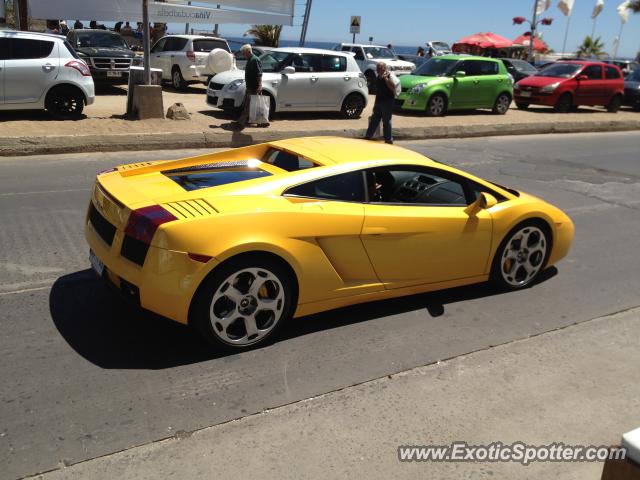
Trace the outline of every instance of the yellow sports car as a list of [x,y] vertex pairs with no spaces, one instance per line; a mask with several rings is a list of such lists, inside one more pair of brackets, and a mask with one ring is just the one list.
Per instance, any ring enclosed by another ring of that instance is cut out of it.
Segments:
[[285,320],[352,304],[492,280],[505,289],[518,289],[530,285],[543,269],[556,263],[568,253],[574,233],[573,221],[559,209],[535,197],[481,179],[400,147],[367,141],[329,137],[313,137],[279,141],[178,160],[124,165],[98,175],[87,215],[85,234],[90,247],[90,263],[98,274],[144,308],[184,324],[191,324],[209,341],[220,348],[243,349],[269,341]]

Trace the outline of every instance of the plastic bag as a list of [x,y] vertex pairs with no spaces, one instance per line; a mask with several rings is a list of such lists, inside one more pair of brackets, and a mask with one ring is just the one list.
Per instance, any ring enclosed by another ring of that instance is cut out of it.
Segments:
[[264,95],[252,95],[250,98],[249,121],[248,123],[253,124],[269,124],[269,117],[270,101],[268,96]]

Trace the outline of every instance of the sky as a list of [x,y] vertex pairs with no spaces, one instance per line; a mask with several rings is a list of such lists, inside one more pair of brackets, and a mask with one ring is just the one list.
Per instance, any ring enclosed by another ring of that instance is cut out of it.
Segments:
[[[356,40],[367,44],[369,36],[374,36],[374,43],[412,46],[418,46],[432,40],[443,40],[452,44],[465,35],[486,31],[491,31],[513,40],[528,29],[528,25],[512,25],[512,18],[516,16],[531,17],[534,0],[395,0],[391,1],[373,0],[313,0],[307,40],[336,42],[351,41],[349,26],[350,15],[360,15],[362,19],[361,33]],[[573,51],[592,30],[591,13],[596,0],[575,0],[567,42],[567,51]],[[616,9],[622,0],[605,0],[605,8],[597,18],[596,33],[605,44],[605,51],[613,54],[613,43],[619,32],[621,22]],[[561,52],[565,33],[566,18],[557,8],[557,0],[552,0],[552,7],[542,15],[554,19],[552,26],[538,26],[544,39],[554,51]],[[640,48],[640,14],[631,15],[624,27],[618,53],[619,57],[634,57]],[[294,40],[299,39],[305,0],[296,0],[296,16],[293,27],[285,26],[282,33],[282,39]],[[247,25],[220,25],[220,36],[239,37],[247,30]],[[182,27],[170,25],[171,33],[179,33]]]

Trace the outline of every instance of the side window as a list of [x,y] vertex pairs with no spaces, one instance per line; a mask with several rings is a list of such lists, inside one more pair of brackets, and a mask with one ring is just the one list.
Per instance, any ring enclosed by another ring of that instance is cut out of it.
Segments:
[[289,172],[312,168],[316,166],[314,163],[304,158],[286,151],[275,149],[270,149],[263,158],[262,161],[287,171]]
[[9,59],[10,41],[8,38],[1,38],[0,36],[0,60],[5,60]]
[[175,51],[179,50],[176,47],[178,46],[176,40],[179,40],[175,38],[168,38],[164,46],[163,51]]
[[351,47],[349,46],[342,46],[341,49],[341,51],[348,51],[346,52],[351,51]]
[[480,75],[497,75],[499,70],[497,62],[489,61],[478,61],[480,73]]
[[469,180],[468,183],[470,187],[472,196],[472,200],[476,200],[482,191],[491,195],[499,202],[507,200],[507,198],[495,191],[478,183]]
[[285,195],[331,200],[335,201],[360,202],[364,202],[364,185],[362,171],[350,172],[310,182],[291,188],[285,192]]
[[358,60],[365,60],[365,59],[363,51],[361,47],[355,47],[351,50],[355,52],[355,59]]
[[[464,71],[466,74],[466,76],[477,76],[491,74],[493,73],[484,73],[487,69],[484,64],[489,64],[494,62],[486,62],[478,60],[465,60],[460,64],[456,67],[456,71]],[[493,67],[490,64],[489,67]]]
[[347,70],[347,59],[343,56],[322,55],[322,72],[343,72]]
[[606,66],[605,69],[605,78],[608,79],[620,79],[621,77],[620,73],[619,72],[616,68],[610,66]]
[[54,47],[54,42],[50,41],[15,38],[11,40],[11,59],[36,59],[49,57]]
[[299,54],[294,56],[292,65],[293,64],[297,72],[317,72],[321,71],[321,55],[313,54]]
[[166,43],[167,39],[166,38],[162,38],[164,39],[161,39],[155,44],[151,50],[151,53],[155,53],[163,51],[165,43]]
[[463,206],[468,205],[467,196],[465,189],[466,180],[458,176],[429,169],[406,167],[392,167],[394,168],[375,169],[367,172],[367,182],[368,198],[370,202],[377,203],[428,205]]
[[585,75],[591,80],[598,80],[602,79],[602,70],[601,66],[597,65],[592,65],[587,67],[582,71],[581,75]]

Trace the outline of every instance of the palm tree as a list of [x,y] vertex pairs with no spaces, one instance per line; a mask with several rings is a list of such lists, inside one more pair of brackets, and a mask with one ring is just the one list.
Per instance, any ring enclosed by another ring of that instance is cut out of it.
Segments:
[[635,0],[631,1],[629,8],[635,13],[640,13],[640,0]]
[[246,31],[244,35],[250,35],[254,37],[257,45],[272,47],[278,48],[279,44],[279,40],[282,29],[282,25],[253,25],[250,29]]
[[580,57],[594,57],[598,58],[605,55],[604,48],[604,44],[598,36],[593,40],[590,36],[586,36],[582,44],[578,48],[576,55]]

